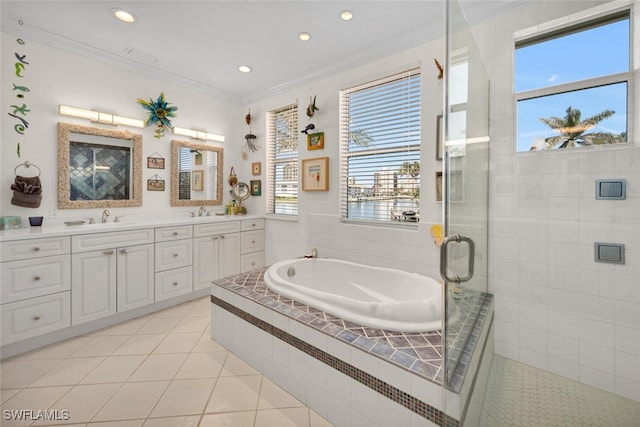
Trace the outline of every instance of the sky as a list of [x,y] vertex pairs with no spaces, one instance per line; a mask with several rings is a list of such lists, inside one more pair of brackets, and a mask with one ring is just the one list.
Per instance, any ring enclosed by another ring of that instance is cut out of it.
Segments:
[[[516,49],[515,56],[515,93],[619,73],[627,72],[630,66],[629,49],[629,20],[626,19],[577,33]],[[591,131],[617,133],[626,132],[627,112],[627,85],[623,83],[526,100],[518,101],[518,151],[529,151],[535,139],[558,135],[540,121],[541,117],[564,117],[569,106],[578,109],[582,112],[582,119],[595,115],[607,109],[615,111],[613,116],[603,121]]]

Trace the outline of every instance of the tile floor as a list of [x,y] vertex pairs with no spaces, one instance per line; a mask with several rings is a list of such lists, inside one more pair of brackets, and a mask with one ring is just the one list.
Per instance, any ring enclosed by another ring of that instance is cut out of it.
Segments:
[[640,403],[615,395],[503,357],[495,356],[492,364],[480,427],[501,427],[505,426],[526,427],[556,427],[579,426],[608,427],[640,427]]
[[[332,425],[211,339],[209,333],[211,299],[207,297],[186,303],[117,325],[8,359],[0,363],[1,405],[1,426],[42,426],[58,424],[94,427],[237,426],[283,426],[327,427]],[[34,410],[21,415],[31,420],[15,421],[10,410]],[[48,417],[69,418],[65,421],[44,421],[45,414],[37,410],[47,410]]]

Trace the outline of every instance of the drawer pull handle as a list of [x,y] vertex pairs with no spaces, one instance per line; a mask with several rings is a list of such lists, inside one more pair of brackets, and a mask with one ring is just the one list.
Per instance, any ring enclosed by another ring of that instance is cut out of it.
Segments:
[[219,237],[216,236],[212,237],[212,240],[217,240],[218,238]]
[[252,240],[251,243],[254,244],[257,242],[254,240]]
[[35,275],[37,276],[34,276],[33,280],[35,281],[39,281],[41,278],[42,277]]
[[255,266],[255,262],[253,262],[252,261],[251,266]]
[[226,238],[225,237],[224,235],[219,237],[222,239]]
[[172,285],[175,286],[173,287],[178,286],[178,282],[173,282]]
[[173,257],[176,258],[178,257],[178,254],[173,254]]
[[179,233],[174,231],[173,234],[173,236],[178,236]]
[[113,255],[114,251],[112,250],[107,250],[103,252],[105,253],[103,254],[108,255]]
[[33,320],[37,321],[40,320],[40,316],[38,315],[34,315],[33,318]]
[[36,246],[37,247],[33,247],[33,251],[36,252],[40,251],[40,248]]
[[256,224],[254,223],[251,224],[252,227],[256,227]]
[[124,248],[120,250],[120,253],[123,254],[127,254],[127,250]]

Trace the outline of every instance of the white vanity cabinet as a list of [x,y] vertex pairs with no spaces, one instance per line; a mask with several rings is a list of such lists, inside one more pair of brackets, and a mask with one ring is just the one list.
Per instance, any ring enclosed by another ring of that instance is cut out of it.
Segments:
[[264,266],[264,219],[253,219],[251,220],[245,220],[241,221],[241,250],[240,271],[246,271]]
[[157,228],[155,232],[155,254],[156,258],[155,269],[155,300],[160,301],[192,292],[193,288],[192,282],[193,274],[193,226],[188,225]]
[[0,296],[1,326],[1,345],[7,344],[54,331],[70,326],[70,254],[70,237],[62,237],[44,238],[16,241],[0,242],[1,264]]
[[201,224],[194,226],[194,278],[193,282],[194,290],[204,289],[210,286],[213,280],[240,272],[240,224],[237,220],[233,222]]
[[154,229],[143,229],[142,230],[120,231],[72,236],[71,318],[72,324],[76,325],[149,304],[154,303]]

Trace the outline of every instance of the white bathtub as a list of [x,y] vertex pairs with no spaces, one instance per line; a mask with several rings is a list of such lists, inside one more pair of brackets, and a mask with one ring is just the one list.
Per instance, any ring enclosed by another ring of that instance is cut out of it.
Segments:
[[264,278],[266,285],[276,293],[299,302],[313,307],[351,322],[378,329],[407,332],[414,331],[431,331],[441,329],[442,315],[442,287],[439,282],[429,277],[393,269],[373,267],[335,259],[319,258],[304,258],[279,261],[271,266],[265,271]]

